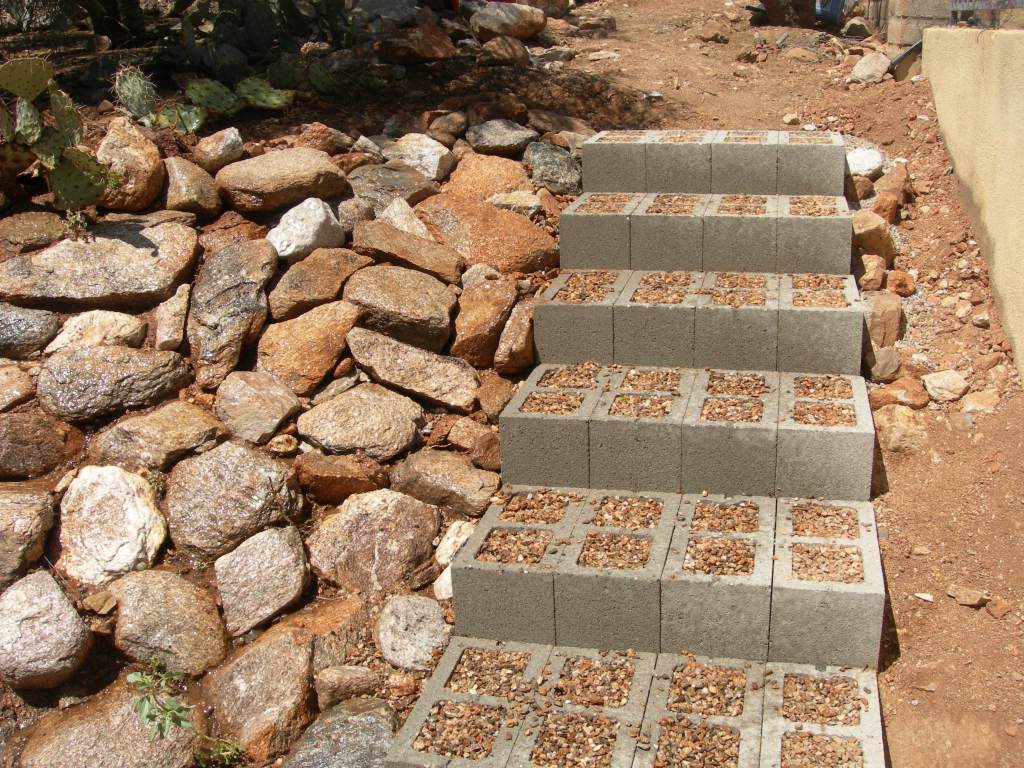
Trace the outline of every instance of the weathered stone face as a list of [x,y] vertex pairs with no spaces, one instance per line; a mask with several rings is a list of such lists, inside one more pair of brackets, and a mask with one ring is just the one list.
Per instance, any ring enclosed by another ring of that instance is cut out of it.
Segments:
[[216,173],[215,183],[222,197],[235,209],[242,212],[266,212],[296,204],[307,198],[329,198],[341,195],[347,187],[345,175],[331,160],[327,153],[303,147],[268,152],[259,156],[226,165]]
[[176,461],[194,451],[200,452],[212,448],[226,433],[224,426],[211,414],[199,406],[183,401],[174,401],[143,415],[124,419],[95,436],[91,444],[91,456],[100,463],[120,465],[128,469],[148,468],[165,471]]
[[4,590],[17,579],[20,574],[42,556],[47,536],[54,522],[54,506],[51,494],[41,491],[2,489],[0,493],[0,591]]

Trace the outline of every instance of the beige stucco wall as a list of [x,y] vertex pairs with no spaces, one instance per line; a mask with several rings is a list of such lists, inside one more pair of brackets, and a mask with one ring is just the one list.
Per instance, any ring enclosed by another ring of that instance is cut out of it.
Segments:
[[1024,30],[926,29],[924,40],[924,74],[930,79],[941,130],[956,172],[963,185],[970,213],[988,263],[999,309],[1019,365],[1024,373]]

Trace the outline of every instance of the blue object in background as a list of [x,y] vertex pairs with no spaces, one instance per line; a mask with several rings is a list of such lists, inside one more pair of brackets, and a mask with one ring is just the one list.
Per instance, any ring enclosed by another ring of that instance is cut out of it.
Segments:
[[816,0],[816,19],[836,25],[840,23],[842,16],[844,4],[844,0]]

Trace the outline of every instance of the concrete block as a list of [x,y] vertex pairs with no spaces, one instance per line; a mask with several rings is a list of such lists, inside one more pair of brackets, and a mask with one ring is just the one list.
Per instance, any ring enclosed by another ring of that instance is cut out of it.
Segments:
[[779,197],[777,231],[777,271],[781,273],[819,273],[846,275],[851,273],[852,231],[852,216],[845,198],[819,195],[788,195]]
[[[571,532],[575,519],[570,515],[553,524],[536,523],[528,525],[501,520],[502,506],[494,505],[485,515],[452,563],[452,578],[457,634],[486,638],[552,644],[555,637],[554,593],[553,573],[562,559],[562,542]],[[517,550],[513,546],[516,542],[524,545]]]
[[758,530],[753,532],[720,533],[691,530],[696,502],[694,497],[684,497],[680,507],[681,520],[677,524],[662,576],[662,593],[661,646],[664,651],[685,650],[701,655],[729,657],[763,661],[767,659],[773,542],[772,534],[774,503],[767,499],[753,499],[758,506]]
[[560,235],[560,266],[564,269],[618,269],[625,270],[630,268],[630,216],[644,198],[640,194],[617,193],[585,193],[563,211],[559,219]]
[[677,371],[675,392],[629,391],[614,389],[602,394],[590,417],[590,481],[592,485],[629,490],[678,492],[681,472],[681,432],[689,394],[694,375],[691,370]]
[[583,192],[646,192],[646,145],[652,135],[651,131],[638,130],[634,131],[602,131],[581,144],[583,171]]
[[778,509],[768,660],[876,668],[878,662],[885,602],[885,589],[872,504],[865,502],[787,500],[779,500]]
[[[537,367],[499,416],[503,479],[508,483],[539,484],[554,486],[588,487],[590,483],[589,419],[600,395],[600,380],[595,378],[590,387],[563,387],[547,384],[546,374],[575,367],[545,365]],[[580,380],[586,385],[592,382]]]
[[703,233],[703,270],[708,271],[724,271],[777,273],[777,237],[778,197],[765,194],[755,195],[730,193],[712,196],[705,210]]
[[[779,375],[771,372],[744,372],[704,370],[698,372],[683,422],[680,485],[681,492],[740,493],[750,495],[773,495],[775,490],[779,392]],[[744,392],[761,392],[750,396]]]
[[782,276],[780,285],[778,335],[778,370],[817,373],[859,374],[861,366],[865,309],[854,279],[851,275],[800,274]]
[[[557,644],[605,649],[630,649],[656,653],[660,647],[660,578],[669,546],[679,503],[678,495],[642,494],[662,505],[660,520],[655,527],[641,529],[578,523],[564,552],[564,557],[555,572],[555,612]],[[599,500],[614,492],[599,492],[590,498]],[[620,495],[614,501],[628,504],[628,498]],[[581,519],[595,519],[585,511]]]
[[778,148],[778,178],[777,193],[781,195],[821,195],[842,196],[844,192],[844,180],[846,169],[844,141],[840,133],[823,131],[803,132],[780,132]]
[[[650,194],[643,197],[630,216],[630,268],[635,270],[698,271],[702,269],[703,257],[703,217],[710,198],[704,195],[684,194]],[[563,243],[565,238],[564,229],[562,236]]]
[[646,152],[646,189],[652,192],[681,193],[695,193],[702,194],[711,192],[711,177],[712,167],[711,148],[712,142],[719,132],[706,130],[666,130],[653,132],[645,146]]
[[615,363],[631,365],[676,366],[693,366],[694,330],[695,311],[702,298],[699,293],[705,276],[698,272],[658,272],[634,271],[615,303],[613,310],[613,324]]
[[693,366],[739,369],[776,370],[777,360],[779,283],[777,276],[765,274],[708,273],[695,310]]
[[869,501],[874,449],[874,429],[864,381],[860,377],[801,374],[783,374],[780,383],[780,412],[777,457],[777,492],[779,496],[810,497]]
[[561,273],[541,295],[541,300],[534,306],[534,339],[540,361],[545,362],[573,363],[592,359],[607,362],[614,360],[613,341],[613,306],[629,276],[629,272],[597,271],[566,271]]
[[711,146],[711,193],[773,195],[777,193],[779,133],[775,131],[761,131],[732,130],[717,132]]
[[[761,764],[764,768],[779,768],[794,764],[849,766],[856,765],[865,768],[886,768],[882,735],[877,679],[872,671],[830,668],[821,669],[808,665],[768,663],[765,672],[765,693],[762,731]],[[852,706],[836,706],[830,702],[826,706],[821,692],[845,698]],[[807,704],[800,704],[792,694],[801,691]],[[822,753],[830,754],[831,763],[820,762]],[[815,702],[820,700],[821,706],[815,711]],[[791,696],[786,696],[787,679]],[[832,716],[821,716],[826,711]]]
[[[761,723],[763,711],[763,665],[743,660],[663,653],[658,658],[641,733],[650,739],[650,748],[637,751],[634,768],[683,765],[728,765],[737,768],[758,768],[761,742]],[[672,743],[684,743],[689,751],[681,755],[672,749]],[[735,756],[734,760],[713,759],[721,754],[720,749]],[[686,695],[687,690],[703,692],[692,698]]]

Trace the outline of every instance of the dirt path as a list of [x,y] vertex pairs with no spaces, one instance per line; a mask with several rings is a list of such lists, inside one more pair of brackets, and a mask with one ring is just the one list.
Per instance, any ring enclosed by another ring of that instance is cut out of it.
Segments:
[[[1024,524],[1024,476],[1019,467],[1024,438],[1024,404],[994,308],[989,330],[958,322],[940,304],[942,296],[973,292],[983,305],[991,301],[983,258],[974,244],[936,124],[928,82],[891,82],[852,91],[842,85],[845,72],[822,34],[804,30],[748,27],[742,7],[711,0],[603,0],[585,6],[585,12],[614,14],[619,29],[611,38],[582,44],[576,66],[609,75],[621,83],[664,95],[656,116],[660,125],[781,128],[784,113],[877,142],[893,157],[906,157],[919,195],[901,229],[905,248],[896,266],[920,272],[919,292],[905,304],[911,324],[903,353],[905,372],[915,375],[952,366],[974,380],[973,390],[997,386],[1004,394],[995,414],[973,417],[973,426],[955,406],[927,410],[930,447],[917,454],[884,457],[888,490],[875,499],[894,625],[880,682],[888,746],[892,768],[1007,768],[1024,765]],[[759,35],[772,42],[786,32],[785,48],[800,45],[816,55],[817,61],[800,61],[772,51],[764,63],[740,63],[736,57]],[[984,609],[962,607],[945,594],[953,583],[984,590],[1008,602],[1012,610],[1000,619]],[[699,44],[692,32],[714,14],[736,14],[728,44]],[[590,62],[589,53],[613,50],[620,58]]]

